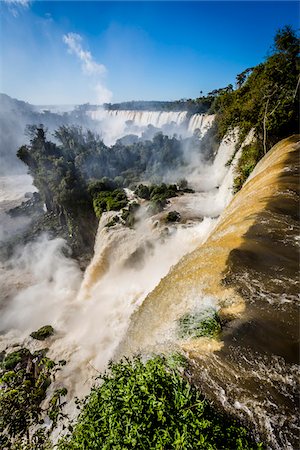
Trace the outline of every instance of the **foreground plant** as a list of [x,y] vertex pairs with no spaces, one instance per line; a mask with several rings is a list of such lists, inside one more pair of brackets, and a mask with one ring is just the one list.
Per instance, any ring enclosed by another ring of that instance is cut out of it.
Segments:
[[132,361],[126,360],[109,366],[109,371],[100,377],[102,383],[98,386],[93,388],[90,394],[83,403],[81,412],[72,432],[59,442],[59,450],[86,449],[118,450],[131,449],[158,449],[162,450],[173,449],[231,449],[242,450],[263,448],[253,442],[244,427],[234,420],[219,414],[210,405],[177,371],[173,365],[168,365],[165,360],[158,356],[143,363],[140,358],[136,358]]
[[[53,380],[57,371],[65,362],[56,363],[45,356],[47,350],[41,350],[32,354],[28,349],[24,348],[5,354],[0,367],[0,448],[4,450],[46,449],[51,448],[50,435],[52,431],[64,416],[62,409],[65,403],[61,399],[68,393],[64,387],[55,391],[49,401],[47,407],[43,405],[47,390]],[[45,418],[48,418],[48,426],[45,425]]]

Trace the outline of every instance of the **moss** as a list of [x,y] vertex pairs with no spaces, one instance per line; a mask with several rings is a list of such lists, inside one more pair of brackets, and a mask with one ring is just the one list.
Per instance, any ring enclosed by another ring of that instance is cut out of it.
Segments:
[[31,337],[38,340],[44,340],[52,335],[53,335],[54,331],[53,327],[50,325],[46,325],[35,331],[30,334]]
[[214,338],[218,336],[221,331],[221,324],[220,319],[217,313],[213,308],[211,308],[195,313],[188,313],[184,315],[179,319],[178,324],[178,334],[180,338],[188,338],[209,337]]

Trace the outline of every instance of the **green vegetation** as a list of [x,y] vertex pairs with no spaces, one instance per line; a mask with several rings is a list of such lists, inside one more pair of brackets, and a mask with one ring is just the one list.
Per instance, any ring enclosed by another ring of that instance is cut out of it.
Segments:
[[263,151],[262,147],[257,141],[243,147],[242,153],[239,160],[237,165],[236,170],[237,175],[234,180],[234,184],[233,188],[235,193],[240,190],[246,180],[255,167],[257,163],[263,155]]
[[182,190],[179,190],[176,184],[167,185],[163,183],[159,185],[151,185],[149,186],[141,184],[138,185],[134,193],[141,198],[148,200],[150,200],[149,211],[152,214],[156,214],[162,211],[166,205],[168,199],[174,197],[183,192]]
[[186,381],[175,369],[176,361],[172,360],[171,368],[161,357],[156,357],[144,363],[140,358],[136,358],[132,361],[125,360],[119,363],[111,364],[108,372],[100,377],[102,383],[98,386],[93,388],[90,395],[85,399],[78,419],[70,435],[61,440],[58,446],[60,450],[85,449],[113,449],[117,450],[134,449],[170,449],[193,450],[197,448],[214,450],[229,449],[242,450],[263,448],[254,443],[245,429],[235,420],[217,413],[195,388]]
[[121,217],[124,222],[125,226],[130,227],[130,228],[133,227],[136,221],[136,217],[135,214],[139,208],[140,206],[137,202],[133,201],[135,202],[130,203],[128,207],[128,208],[123,210],[122,213]]
[[[299,132],[299,39],[291,27],[287,26],[277,32],[274,41],[274,45],[271,55],[262,63],[255,67],[248,68],[236,77],[237,88],[234,90],[232,85],[222,89],[216,90],[211,93],[215,98],[210,111],[216,113],[217,134],[220,140],[228,131],[239,127],[239,146],[252,128],[255,133],[256,147],[254,143],[243,150],[243,162],[239,164],[237,179],[235,183],[235,190],[239,189],[259,159],[276,143],[281,139]],[[250,156],[245,155],[249,150]]]
[[221,331],[221,324],[220,319],[215,309],[209,308],[195,313],[188,313],[181,317],[178,322],[178,334],[180,338],[195,338],[204,337],[217,338]]
[[[53,380],[56,373],[65,362],[61,361],[57,364],[45,356],[46,349],[38,351],[33,354],[26,348],[6,354],[3,361],[0,365],[0,382],[1,386],[0,397],[0,448],[7,450],[48,449],[52,448],[49,438],[50,434],[64,416],[62,409],[64,405],[62,399],[67,393],[65,388],[56,389],[49,400],[48,406],[42,405],[46,395],[46,391]],[[44,422],[47,416],[50,420],[50,425],[45,429]]]
[[167,214],[166,218],[166,222],[179,222],[181,220],[181,216],[179,212],[175,211],[171,211]]
[[51,325],[47,325],[40,328],[36,331],[32,332],[30,335],[31,337],[37,340],[44,340],[54,334],[54,330],[52,326]]
[[116,189],[112,191],[103,191],[96,194],[93,199],[93,205],[96,216],[100,218],[103,212],[108,211],[119,211],[127,205],[128,201],[124,189]]
[[11,352],[5,355],[2,364],[4,368],[4,369],[9,370],[14,369],[17,364],[24,362],[24,360],[27,360],[29,354],[30,354],[29,350],[25,348],[21,348],[21,349]]
[[112,104],[110,103],[105,104],[104,107],[109,110],[113,110],[152,111],[187,111],[191,114],[199,113],[203,113],[207,112],[211,105],[213,100],[210,95],[206,96],[201,96],[196,99],[182,99],[174,101],[130,101]]

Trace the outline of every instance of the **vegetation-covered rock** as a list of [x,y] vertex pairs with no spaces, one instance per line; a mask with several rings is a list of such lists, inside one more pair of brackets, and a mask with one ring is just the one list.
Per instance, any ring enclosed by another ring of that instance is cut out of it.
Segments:
[[242,152],[235,170],[236,175],[234,180],[234,184],[233,188],[235,192],[239,191],[248,177],[255,167],[257,163],[263,155],[263,149],[261,145],[256,141],[255,141],[250,144],[243,147]]
[[179,212],[175,211],[171,211],[167,214],[166,218],[166,222],[179,222],[181,220],[181,216]]
[[122,213],[121,217],[124,222],[125,226],[130,227],[130,228],[134,226],[136,219],[135,215],[136,211],[140,208],[140,206],[137,202],[133,202],[129,204],[128,208],[123,210]]
[[36,331],[32,332],[30,335],[31,337],[37,340],[44,340],[54,334],[54,330],[52,326],[51,325],[47,325],[40,328]]
[[174,368],[174,360],[170,366],[160,356],[143,363],[140,358],[135,358],[132,362],[125,360],[119,363],[110,365],[109,371],[100,377],[102,383],[98,386],[93,388],[90,394],[83,403],[80,415],[70,435],[61,440],[58,446],[60,450],[85,449],[114,449],[118,450],[133,449],[170,449],[193,450],[197,448],[216,450],[225,449],[245,450],[263,448],[253,442],[245,428],[239,423],[233,419],[217,413],[195,388],[186,381]]
[[178,324],[178,334],[180,338],[191,338],[208,337],[215,338],[220,334],[221,330],[221,322],[219,317],[217,313],[213,308],[209,308],[195,313],[188,313],[184,315],[179,319]]
[[96,216],[100,218],[103,212],[108,211],[118,211],[125,207],[128,202],[126,194],[123,189],[116,189],[112,191],[103,191],[99,192],[94,196],[93,201],[93,205]]

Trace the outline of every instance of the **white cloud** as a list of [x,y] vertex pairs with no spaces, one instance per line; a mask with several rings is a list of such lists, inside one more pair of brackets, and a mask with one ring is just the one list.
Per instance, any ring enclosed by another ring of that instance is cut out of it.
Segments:
[[97,74],[102,75],[106,72],[106,68],[103,64],[99,64],[95,62],[90,52],[83,49],[82,46],[82,38],[79,34],[75,33],[69,33],[65,35],[64,34],[63,39],[64,43],[68,46],[68,49],[70,53],[75,55],[79,58],[82,63],[82,69],[85,74],[90,75]]
[[10,12],[14,17],[18,17],[21,9],[24,8],[28,8],[31,2],[31,0],[0,0],[1,1],[9,6],[8,7],[8,8]]
[[95,92],[96,98],[97,103],[102,104],[111,101],[112,97],[112,93],[104,84],[102,78],[107,72],[105,65],[97,63],[94,59],[92,55],[89,51],[83,49],[82,44],[82,38],[79,34],[75,33],[70,33],[63,35],[63,42],[67,45],[69,53],[70,53],[78,57],[81,62],[82,71],[85,75],[97,77],[96,83],[93,87],[93,91]]
[[25,6],[25,7],[29,6],[30,2],[30,0],[1,0],[5,3],[12,5],[18,5]]

